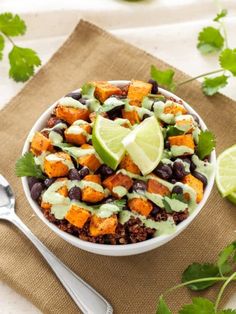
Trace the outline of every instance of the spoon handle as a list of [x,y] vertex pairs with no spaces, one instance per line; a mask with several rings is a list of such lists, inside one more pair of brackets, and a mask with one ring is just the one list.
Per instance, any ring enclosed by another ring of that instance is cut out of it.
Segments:
[[16,214],[12,214],[9,220],[24,233],[26,237],[28,237],[38,250],[43,256],[60,281],[76,304],[82,311],[85,314],[109,314],[113,313],[112,306],[97,292],[73,272],[56,257],[30,230],[21,220]]

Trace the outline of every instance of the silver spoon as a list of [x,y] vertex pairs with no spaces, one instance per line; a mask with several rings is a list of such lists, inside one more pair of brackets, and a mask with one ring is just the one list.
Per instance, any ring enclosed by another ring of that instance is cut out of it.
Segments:
[[24,233],[26,237],[28,237],[45,259],[60,281],[76,304],[84,313],[89,314],[109,314],[113,313],[113,309],[111,305],[97,292],[73,272],[65,265],[49,250],[40,241],[21,220],[16,214],[14,210],[15,202],[15,198],[12,190],[7,180],[0,174],[0,219],[2,219],[10,221]]

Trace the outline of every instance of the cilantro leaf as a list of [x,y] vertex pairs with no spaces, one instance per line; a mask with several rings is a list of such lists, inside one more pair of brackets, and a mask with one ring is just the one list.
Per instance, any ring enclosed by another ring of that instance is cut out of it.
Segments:
[[174,126],[168,126],[167,129],[167,137],[179,135],[185,134],[183,133],[185,132],[179,129]]
[[6,35],[9,36],[16,36],[25,34],[26,30],[26,26],[24,21],[17,15],[13,15],[12,13],[3,13],[1,14],[0,15],[0,31]]
[[172,314],[166,303],[163,298],[163,296],[160,296],[159,301],[157,308],[156,314]]
[[224,44],[224,39],[219,30],[215,28],[210,26],[211,27],[206,27],[199,33],[198,37],[198,41],[197,48],[204,54],[210,53],[218,51],[222,49]]
[[230,259],[235,263],[236,246],[236,240],[229,245],[227,246],[220,252],[217,263],[220,273],[223,275],[231,271],[232,271],[232,266],[230,262]]
[[4,38],[1,34],[0,37],[0,60],[2,60],[3,56],[3,51],[5,43],[4,40]]
[[173,213],[173,211],[170,205],[164,197],[162,200],[162,201],[165,209],[167,213]]
[[[192,263],[194,264],[189,265],[182,275],[182,282],[186,282],[198,279],[209,277],[217,277],[219,274],[219,270],[217,266],[213,264],[205,263],[207,264]],[[201,282],[189,284],[188,286],[191,290],[198,291],[203,290],[209,287],[214,285],[217,281],[204,281],[206,282]]]
[[182,194],[177,194],[175,193],[170,196],[172,197],[170,198],[175,199],[187,204],[188,202],[184,197],[184,195]]
[[179,314],[200,314],[198,313],[205,314],[215,314],[214,305],[211,301],[205,298],[200,297],[196,297],[192,299],[192,304],[188,304],[183,306],[179,312]]
[[197,153],[200,159],[203,159],[211,153],[214,148],[216,144],[215,139],[215,137],[213,133],[207,130],[205,131],[201,131],[199,135],[198,147],[197,148]]
[[126,200],[124,199],[119,199],[121,200],[116,200],[112,202],[112,204],[118,206],[121,211],[123,209],[126,203]]
[[218,311],[217,312],[216,314],[236,314],[236,309],[227,309]]
[[34,73],[35,67],[36,67],[42,64],[38,56],[34,50],[27,48],[23,48],[16,46],[15,45],[11,51],[10,50],[9,56],[10,68],[9,72],[9,76],[13,78],[16,82],[21,81],[23,82],[29,79]]
[[171,90],[174,90],[176,85],[175,84],[173,79],[175,74],[175,72],[171,69],[169,69],[162,71],[158,69],[153,65],[152,64],[150,74],[152,79],[156,80],[158,83],[159,84]]
[[202,89],[205,95],[210,96],[211,96],[217,93],[219,90],[220,89],[226,86],[228,82],[227,83],[228,77],[224,75],[221,75],[213,78],[209,78],[205,77],[204,80],[204,81],[202,84]]
[[236,76],[236,49],[231,49],[227,48],[222,51],[219,58],[220,64],[222,68],[229,71],[235,76]]
[[220,19],[224,17],[228,14],[228,11],[226,9],[222,9],[218,14],[217,12],[217,16],[213,19],[213,21],[218,22],[219,22]]
[[94,96],[95,89],[95,85],[92,83],[87,83],[83,85],[81,91],[82,91],[82,95],[85,96],[89,96],[87,97],[93,98]]
[[36,165],[33,154],[30,152],[26,152],[22,157],[18,159],[15,166],[15,170],[16,176],[21,177],[22,177],[26,176],[39,178],[43,179],[45,178],[39,165]]

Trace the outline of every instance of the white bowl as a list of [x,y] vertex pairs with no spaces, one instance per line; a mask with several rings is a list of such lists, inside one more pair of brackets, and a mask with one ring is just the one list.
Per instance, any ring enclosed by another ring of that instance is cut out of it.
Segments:
[[[55,225],[45,218],[39,206],[31,197],[26,176],[22,178],[23,188],[29,203],[39,218],[53,231],[62,238],[71,244],[81,249],[97,254],[111,256],[125,256],[138,254],[146,252],[161,246],[177,236],[179,234],[189,225],[200,212],[207,200],[211,192],[214,183],[215,171],[214,171],[204,192],[204,197],[195,210],[189,217],[178,225],[175,232],[169,235],[163,235],[141,242],[132,244],[118,245],[98,244],[84,241],[61,230]],[[29,139],[32,133],[40,130],[46,126],[46,122],[57,103],[56,101],[41,115],[32,128],[23,147],[23,154],[29,150]],[[195,114],[199,118],[200,124],[203,130],[207,128],[205,124],[198,114],[187,103],[182,100],[184,105],[190,113]],[[180,100],[180,98],[173,94],[163,89],[159,88],[159,90],[164,96],[173,97],[178,100]],[[121,81],[111,81],[109,82],[115,85],[122,86],[127,85],[130,81]],[[210,160],[215,170],[216,158],[215,150],[213,151],[210,156]]]

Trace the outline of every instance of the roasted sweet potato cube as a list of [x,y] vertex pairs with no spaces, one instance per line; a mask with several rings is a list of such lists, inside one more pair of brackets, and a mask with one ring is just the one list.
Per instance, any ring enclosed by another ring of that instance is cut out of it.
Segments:
[[146,96],[151,92],[152,86],[151,84],[141,81],[136,80],[132,80],[130,86],[129,84],[128,93],[127,97],[128,95],[129,102],[131,105],[138,106],[140,107],[143,99]]
[[87,186],[82,189],[82,200],[86,202],[93,203],[95,203],[101,201],[105,196],[106,195],[102,192],[96,190],[89,186]]
[[101,179],[99,175],[91,174],[87,175],[83,178],[83,180],[93,182],[99,184],[101,184]]
[[136,174],[140,174],[140,171],[137,165],[134,163],[129,154],[126,154],[122,160],[119,166],[120,166],[120,168],[127,170],[129,172]]
[[188,185],[194,189],[196,193],[196,202],[198,203],[202,200],[203,196],[203,183],[198,179],[191,174],[189,174],[185,176],[182,181],[183,183]]
[[45,172],[49,178],[67,176],[68,172],[69,172],[69,168],[65,162],[68,162],[72,164],[71,158],[67,153],[61,152],[56,152],[58,153],[47,155],[44,161],[44,168]]
[[129,176],[125,175],[121,174],[123,173],[117,173],[119,174],[115,174],[111,176],[110,176],[103,181],[103,186],[110,190],[111,193],[117,198],[119,198],[119,195],[113,192],[113,188],[118,186],[122,186],[128,190],[130,189],[133,183],[132,179]]
[[88,154],[90,155],[85,155],[78,158],[78,162],[83,166],[87,166],[90,170],[94,172],[95,171],[101,166],[101,164],[97,157],[96,158],[95,154]]
[[60,190],[57,190],[58,193],[65,197],[69,196],[68,195],[68,190],[67,186],[62,186],[62,187],[58,189]]
[[133,211],[134,211],[144,216],[148,216],[152,210],[153,209],[153,205],[152,204],[149,200],[140,198],[133,198],[128,201],[128,206],[132,212]]
[[90,222],[90,227],[89,229],[90,235],[95,237],[98,236],[108,234],[115,234],[115,231],[118,224],[117,216],[115,215],[112,216],[107,218],[102,218],[95,215],[93,215]]
[[42,209],[46,210],[50,210],[51,208],[51,204],[47,202],[43,202],[43,200],[40,205]]
[[30,147],[30,149],[33,154],[37,156],[41,154],[46,151],[53,151],[53,147],[51,141],[41,133],[40,132],[36,132],[33,137]]
[[166,196],[170,195],[170,190],[164,185],[158,182],[157,180],[153,179],[149,179],[147,182],[147,190],[148,192],[158,194],[162,196]]
[[82,147],[79,148],[85,149],[89,149],[93,148],[93,146],[89,144],[86,143],[80,146]]
[[[81,145],[85,144],[87,140],[87,137],[84,133],[83,135],[83,130],[87,132],[89,135],[91,132],[91,126],[88,124],[83,124],[79,126],[75,126],[73,125],[69,127],[69,128],[65,130],[64,134],[67,142],[74,144]],[[73,133],[71,133],[71,130],[73,130]],[[75,131],[77,130],[78,132]]]
[[106,81],[97,81],[99,82],[94,82],[96,88],[95,89],[95,96],[100,102],[104,103],[106,99],[113,95],[120,95],[122,94],[122,90],[116,86],[115,86],[111,84]]
[[71,124],[77,120],[83,120],[87,121],[89,117],[89,111],[85,106],[84,110],[83,108],[78,108],[62,106],[58,105],[60,106],[57,106],[55,111],[56,117],[65,121]]
[[126,111],[124,110],[126,109],[122,109],[122,116],[124,119],[128,119],[132,125],[137,124],[141,121],[140,120],[138,113],[134,108],[134,110]]
[[184,135],[172,136],[168,138],[169,141],[171,146],[175,145],[178,146],[184,146],[188,147],[193,150],[194,150],[195,146],[194,142],[193,137],[191,134],[188,134]]
[[73,225],[79,228],[83,228],[84,225],[87,221],[91,215],[89,211],[85,210],[84,208],[80,208],[80,207],[76,205],[72,205],[67,213],[66,212],[65,219],[68,221]]
[[183,105],[177,104],[173,104],[175,105],[166,106],[164,109],[164,113],[167,114],[175,114],[173,115],[182,114],[186,114],[187,112],[187,111]]

